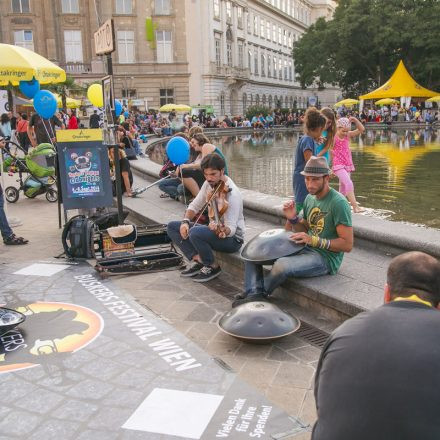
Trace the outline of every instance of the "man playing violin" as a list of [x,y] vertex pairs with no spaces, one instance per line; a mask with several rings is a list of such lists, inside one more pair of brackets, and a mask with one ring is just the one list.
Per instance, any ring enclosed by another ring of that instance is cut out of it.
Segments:
[[[167,227],[167,232],[173,243],[179,247],[190,263],[180,274],[184,277],[190,277],[197,282],[206,282],[220,275],[221,267],[216,263],[213,251],[233,253],[239,250],[243,243],[245,228],[242,197],[238,188],[230,178],[224,174],[225,168],[225,162],[223,158],[214,152],[205,156],[201,163],[201,169],[206,180],[202,186],[199,193],[189,206],[182,221],[171,221]],[[209,206],[210,221],[209,226],[199,225],[194,221],[197,213],[202,211]]]
[[304,202],[302,219],[297,213],[295,204],[292,200],[284,204],[283,210],[287,220],[285,229],[293,232],[290,238],[294,243],[306,245],[299,253],[283,257],[276,260],[268,276],[264,277],[262,265],[246,261],[245,270],[245,292],[236,296],[235,306],[244,301],[250,301],[262,296],[267,297],[289,277],[313,277],[337,273],[342,261],[344,253],[352,251],[353,241],[353,232],[350,206],[344,196],[329,186],[329,177],[330,171],[326,158],[311,156],[301,174],[305,175],[305,183],[309,193]]

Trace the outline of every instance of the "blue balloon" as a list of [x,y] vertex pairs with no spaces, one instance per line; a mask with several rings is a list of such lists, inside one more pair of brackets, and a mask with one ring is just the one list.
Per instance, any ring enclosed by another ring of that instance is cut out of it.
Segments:
[[190,146],[187,140],[181,137],[173,137],[168,143],[166,148],[166,152],[169,159],[176,165],[180,165],[188,161],[190,154]]
[[129,112],[127,111],[124,112],[124,117],[127,118],[130,116]]
[[115,113],[116,117],[120,116],[120,113],[121,115],[123,109],[122,104],[119,100],[115,99]]
[[39,81],[34,78],[32,80],[28,81],[20,81],[19,84],[19,88],[22,93],[28,98],[33,98],[40,89],[40,85]]
[[50,91],[46,90],[41,90],[34,96],[33,103],[34,107],[36,111],[42,118],[47,119],[51,118],[57,110],[57,101],[54,95]]

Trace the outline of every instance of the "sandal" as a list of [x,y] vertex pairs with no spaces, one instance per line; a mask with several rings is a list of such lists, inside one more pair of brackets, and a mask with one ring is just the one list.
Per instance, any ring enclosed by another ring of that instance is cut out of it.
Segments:
[[13,234],[8,238],[3,240],[4,244],[7,245],[24,245],[28,243],[30,241],[28,240],[27,240],[22,237],[18,237],[14,234]]
[[161,195],[160,193],[160,198],[164,199],[169,198],[170,198],[170,195],[166,193],[162,193]]

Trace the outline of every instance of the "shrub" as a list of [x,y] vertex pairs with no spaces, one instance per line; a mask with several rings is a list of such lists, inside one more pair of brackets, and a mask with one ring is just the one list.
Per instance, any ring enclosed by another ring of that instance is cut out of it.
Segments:
[[248,107],[246,111],[246,117],[251,121],[252,117],[257,116],[261,114],[265,117],[271,112],[270,108],[265,106],[258,105],[255,105]]

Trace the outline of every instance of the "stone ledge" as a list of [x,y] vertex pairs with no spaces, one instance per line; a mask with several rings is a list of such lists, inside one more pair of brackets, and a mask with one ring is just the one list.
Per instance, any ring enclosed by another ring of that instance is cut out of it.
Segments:
[[[366,246],[393,252],[397,249],[406,251],[417,250],[426,252],[440,259],[440,230],[415,225],[401,222],[394,222],[365,216],[361,214],[353,214],[353,221],[355,238],[359,239]],[[243,196],[244,207],[250,214],[279,225],[284,223],[282,211],[282,204],[286,199],[281,197],[273,196],[246,189],[240,189]],[[161,166],[148,159],[131,161],[131,166],[135,172],[141,176],[157,179]]]

